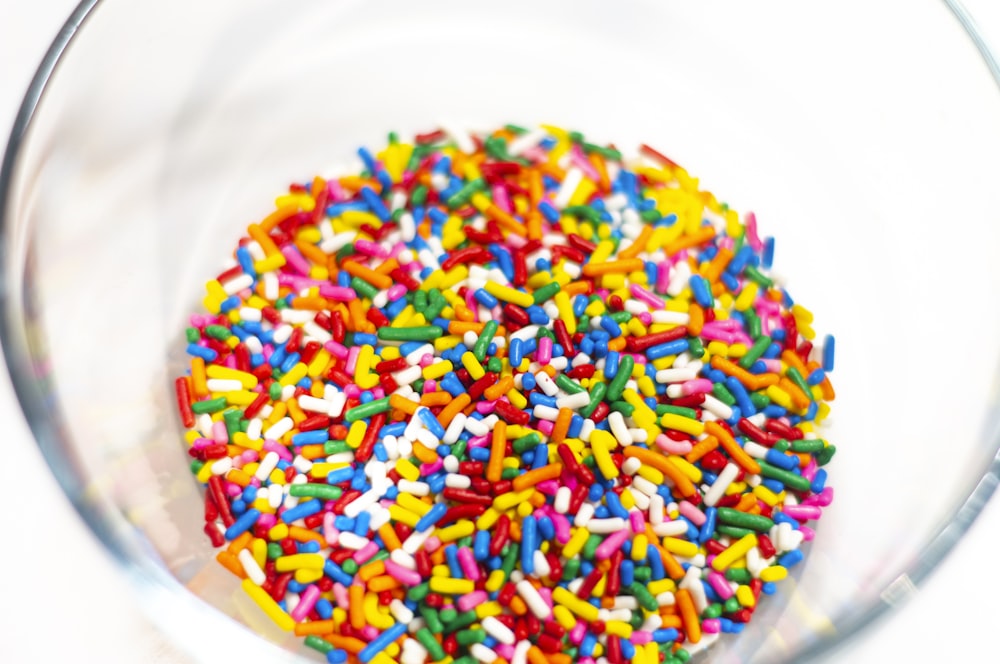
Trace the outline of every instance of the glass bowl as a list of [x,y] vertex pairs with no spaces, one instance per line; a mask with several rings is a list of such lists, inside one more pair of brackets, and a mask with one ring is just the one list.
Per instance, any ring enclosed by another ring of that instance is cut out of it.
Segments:
[[762,231],[777,238],[776,266],[794,295],[813,309],[819,329],[837,334],[836,402],[825,435],[841,449],[829,472],[837,493],[798,576],[786,583],[743,633],[710,650],[714,662],[800,662],[832,649],[909,593],[942,559],[992,492],[996,476],[998,355],[1000,271],[992,264],[1000,229],[994,218],[1000,199],[989,164],[1000,149],[996,63],[957,2],[906,3],[906,21],[889,5],[716,4],[694,7],[655,2],[398,2],[218,0],[210,3],[105,1],[80,4],[46,57],[24,102],[4,158],[2,180],[3,346],[14,386],[39,446],[80,514],[139,587],[152,617],[181,647],[207,662],[235,655],[301,662],[300,641],[274,629],[218,564],[201,529],[201,492],[190,473],[171,393],[186,319],[246,223],[261,218],[286,184],[351,161],[359,145],[377,146],[390,129],[406,134],[441,126],[487,128],[507,122],[560,124],[622,147],[648,143],[666,152],[736,210],[755,210]]

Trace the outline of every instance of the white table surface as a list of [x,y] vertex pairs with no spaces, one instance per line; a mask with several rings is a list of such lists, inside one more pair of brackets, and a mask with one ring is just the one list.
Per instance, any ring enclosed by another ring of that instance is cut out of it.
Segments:
[[[8,540],[0,549],[0,662],[23,664],[38,662],[187,662],[144,616],[130,587],[117,575],[108,556],[79,519],[60,490],[34,444],[13,394],[5,371],[0,376],[0,419],[3,435],[4,496],[23,495],[17,506],[5,509],[1,523]],[[1000,541],[1000,505],[995,499],[988,505],[967,536],[913,600],[837,657],[835,661],[876,662],[894,659],[903,662],[962,661],[996,661],[996,635],[1000,619],[999,582],[988,574],[992,587],[982,592],[980,569],[997,567],[996,542]],[[15,112],[38,62],[75,4],[74,0],[3,0],[0,4],[0,130],[4,144]],[[995,0],[965,0],[986,36],[1000,46],[1000,3]]]

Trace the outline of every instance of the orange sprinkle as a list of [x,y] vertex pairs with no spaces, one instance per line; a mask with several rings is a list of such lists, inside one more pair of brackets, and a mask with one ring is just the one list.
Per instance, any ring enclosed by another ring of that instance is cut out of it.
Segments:
[[487,400],[492,401],[498,399],[509,391],[514,387],[513,377],[509,375],[506,375],[495,384],[484,390],[484,396]]
[[[348,653],[355,654],[359,653],[367,644],[363,641],[357,638],[353,637],[344,636],[336,634],[330,634],[322,637],[337,648],[347,651]],[[361,619],[364,620],[363,612]],[[351,606],[353,609],[353,602]]]
[[554,463],[528,471],[514,478],[512,482],[512,489],[515,491],[521,491],[545,481],[556,479],[561,475],[563,467],[561,463]]
[[287,204],[277,208],[269,214],[260,222],[259,226],[263,231],[268,232],[276,226],[298,212],[300,206],[293,204]]
[[680,237],[664,246],[664,252],[668,255],[673,255],[685,249],[696,247],[713,239],[716,234],[715,228],[709,225],[699,227],[694,233],[687,234]]
[[705,423],[705,432],[710,436],[715,437],[726,452],[735,463],[748,473],[753,474],[759,474],[761,469],[758,463],[743,450],[731,434],[727,430],[717,423],[711,421]]
[[788,393],[794,405],[803,411],[809,407],[811,400],[793,381],[786,377],[782,376],[778,383],[778,387]]
[[[453,399],[438,413],[437,418],[443,427],[447,427],[458,413],[471,404],[471,398],[468,394],[463,392]],[[414,411],[417,409],[414,406]]]
[[708,263],[703,265],[702,276],[710,283],[715,284],[718,282],[721,275],[733,257],[733,251],[727,248],[720,248],[715,257]]
[[486,323],[475,322],[455,321],[451,321],[448,326],[448,333],[451,335],[463,335],[467,332],[472,332],[477,334],[481,334]]
[[341,265],[342,269],[352,275],[367,282],[380,290],[388,289],[393,285],[393,281],[390,276],[383,274],[365,266],[354,260],[346,260]]
[[193,357],[191,361],[191,385],[192,395],[198,398],[202,398],[208,395],[206,367],[204,359],[199,357]]
[[612,339],[607,342],[608,348],[611,351],[622,352],[626,347],[626,337],[623,335]]
[[335,624],[333,620],[315,620],[317,621],[305,622],[296,624],[294,631],[295,635],[300,636],[316,635],[320,636],[330,634],[335,630]]
[[698,643],[701,639],[701,628],[697,612],[692,598],[688,590],[681,588],[675,592],[676,603],[679,609],[682,622],[686,631],[688,640],[693,643]]
[[653,227],[650,225],[644,225],[638,237],[627,247],[618,252],[619,259],[633,259],[637,257],[639,253],[643,251],[647,243],[653,232]]
[[506,432],[506,422],[503,420],[498,420],[493,430],[489,461],[488,459],[485,475],[486,479],[492,483],[496,483],[501,480],[502,468],[502,462],[505,455],[507,439]]
[[299,449],[299,453],[304,459],[312,460],[328,456],[325,452],[325,448],[323,444],[311,444],[303,446]]
[[651,466],[661,471],[672,481],[679,492],[685,497],[689,497],[695,494],[697,490],[691,480],[666,456],[648,449],[635,446],[630,446],[623,449],[624,457],[633,457],[639,459],[643,464]]
[[594,264],[590,263],[585,264],[582,269],[583,275],[588,277],[601,276],[609,274],[624,274],[632,272],[640,271],[644,269],[644,262],[638,258],[627,258],[618,260]]
[[561,408],[554,423],[548,444],[552,446],[557,446],[564,441],[569,429],[573,415],[573,411],[567,408]]
[[300,542],[315,541],[325,546],[325,540],[321,534],[300,526],[289,526],[288,536],[289,538]]
[[483,212],[486,217],[497,222],[498,225],[513,233],[523,237],[527,234],[523,224],[514,217],[491,203]]
[[517,615],[524,615],[527,611],[527,607],[522,598],[516,595],[510,600],[510,607],[513,612]]
[[695,463],[699,460],[706,454],[716,449],[719,444],[718,440],[713,436],[709,435],[703,439],[695,443],[690,451],[685,455],[685,459],[691,463]]
[[292,419],[296,426],[307,418],[307,416],[301,409],[296,400],[290,399],[286,402],[289,415]]
[[382,575],[374,578],[368,582],[367,586],[370,591],[378,593],[402,587],[402,584],[396,579],[388,575]]
[[396,269],[400,267],[398,260],[394,258],[390,258],[374,268],[375,272],[387,275]]
[[389,552],[401,547],[402,544],[394,530],[389,523],[385,523],[377,530],[386,548]]
[[359,569],[357,573],[360,580],[367,583],[370,580],[385,573],[385,566],[383,561],[375,561],[365,565]]
[[246,578],[246,574],[241,564],[235,555],[225,550],[220,550],[216,556],[216,560],[224,567],[239,578]]
[[227,551],[234,556],[238,555],[242,550],[249,546],[254,537],[248,530],[231,541],[227,548]]
[[438,461],[439,457],[435,451],[425,446],[418,441],[417,441],[412,444],[413,450],[411,454],[423,463],[432,464]]
[[305,258],[315,265],[325,266],[327,261],[327,255],[316,245],[300,239],[296,239],[294,243],[296,247]]
[[701,333],[704,322],[704,311],[700,305],[693,301],[689,304],[689,321],[687,326],[689,336],[697,336]]
[[420,404],[427,407],[432,407],[443,406],[449,403],[452,399],[451,394],[445,391],[439,391],[437,392],[432,392],[421,395]]
[[292,303],[292,308],[299,310],[322,311],[327,309],[329,305],[325,297],[319,296],[298,296],[293,299]]
[[[589,160],[598,174],[598,185],[600,190],[605,193],[609,193],[611,188],[611,184],[604,159],[596,152],[592,152],[589,156]],[[643,228],[648,228],[652,231],[652,227],[647,225]]]
[[419,404],[418,404],[399,394],[395,394],[390,395],[390,407],[411,415],[415,414]]
[[582,294],[586,294],[590,289],[590,283],[577,281],[579,282],[571,282],[562,289],[571,297]]
[[548,660],[543,652],[536,645],[531,645],[527,652],[527,659],[530,664],[549,664]]
[[267,256],[271,256],[281,252],[268,233],[260,225],[254,224],[250,224],[247,230],[250,237],[259,244],[261,248]]
[[365,593],[365,588],[357,584],[351,584],[348,588],[348,616],[349,622],[352,628],[360,630],[365,626],[366,622],[363,610],[363,604]]

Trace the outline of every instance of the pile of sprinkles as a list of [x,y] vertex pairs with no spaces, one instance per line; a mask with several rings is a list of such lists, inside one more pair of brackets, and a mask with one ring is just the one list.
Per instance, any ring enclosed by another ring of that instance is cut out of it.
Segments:
[[752,213],[742,219],[668,158],[643,144],[634,159],[555,126],[528,130],[509,125],[482,136],[434,130],[407,144],[392,133],[381,153],[358,150],[364,167],[352,175],[293,184],[266,218],[249,226],[227,269],[206,284],[205,313],[193,315],[186,333],[190,368],[174,385],[195,475],[205,486],[205,533],[219,550],[217,557],[265,614],[331,662],[454,662],[462,664],[682,663],[725,633],[740,633],[757,606],[804,556],[800,548],[833,496],[824,468],[836,451],[815,428],[828,414],[835,343],[829,335],[816,344],[811,315],[769,274],[774,242],[759,238]]

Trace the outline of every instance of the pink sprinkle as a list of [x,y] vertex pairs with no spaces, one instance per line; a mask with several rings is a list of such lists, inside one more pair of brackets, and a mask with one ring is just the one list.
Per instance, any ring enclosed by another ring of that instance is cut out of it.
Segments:
[[431,536],[426,541],[425,539],[424,548],[428,553],[432,553],[441,547],[442,543],[440,542],[439,538],[435,536]]
[[691,451],[693,444],[689,441],[676,441],[668,437],[664,434],[659,434],[655,440],[656,446],[670,454],[684,455]]
[[353,560],[360,565],[372,558],[379,550],[379,546],[373,541],[369,541],[364,547],[356,552],[352,557]]
[[681,394],[685,396],[697,394],[708,394],[712,392],[713,388],[713,384],[711,380],[703,378],[699,378],[686,381],[681,385]]
[[348,384],[344,389],[344,394],[350,399],[355,399],[360,397],[362,390],[355,384]]
[[331,340],[324,343],[324,348],[335,357],[342,360],[348,357],[349,353],[348,349],[337,341]]
[[281,248],[281,252],[286,259],[287,266],[293,269],[303,275],[308,276],[310,269],[309,264],[295,246],[290,244],[286,244]]
[[402,284],[397,283],[390,287],[387,292],[387,296],[389,300],[394,302],[404,296],[407,292],[407,288]]
[[348,199],[348,196],[336,179],[329,179],[326,184],[328,197],[328,202],[336,202]]
[[404,567],[392,561],[387,559],[384,563],[386,573],[401,583],[411,586],[419,585],[421,582],[421,577],[419,573]]
[[654,309],[662,309],[664,305],[662,300],[641,286],[633,283],[629,287],[630,292],[636,299],[641,301]]
[[236,369],[236,360],[235,355],[231,354],[226,357],[224,363],[228,368]]
[[[471,550],[467,547],[462,547],[458,549],[457,558],[460,566],[468,579],[473,581],[477,581],[482,577],[478,566],[474,558]],[[485,593],[482,601],[486,601]],[[463,611],[468,609],[459,609]]]
[[488,415],[494,411],[496,406],[496,402],[483,401],[476,403],[476,409],[479,413],[484,415]]
[[360,346],[352,346],[348,352],[348,356],[344,371],[349,375],[353,375],[356,371],[357,360],[360,353]]
[[556,492],[562,485],[557,479],[542,481],[535,487],[538,491],[546,495],[554,496]]
[[378,637],[380,633],[378,629],[370,625],[366,625],[361,631],[362,638],[367,641],[371,641]]
[[226,493],[231,497],[237,497],[242,493],[243,487],[231,482],[226,482],[225,487]]
[[667,262],[661,262],[657,267],[657,271],[656,290],[662,292],[666,292],[670,282],[670,264]]
[[337,539],[339,535],[339,530],[334,526],[335,520],[335,515],[331,512],[326,512],[324,515],[323,525],[322,530],[325,541],[329,546],[333,546],[337,543]]
[[421,357],[419,361],[419,365],[421,368],[425,368],[433,364],[435,357],[430,353],[426,353]]
[[633,533],[638,534],[645,531],[645,519],[641,511],[636,510],[629,513],[629,518],[631,527]]
[[508,193],[505,187],[500,184],[494,184],[492,188],[493,197],[493,201],[496,206],[505,212],[512,213],[513,209]]
[[574,145],[570,155],[572,163],[580,169],[591,181],[600,181],[600,176],[595,167],[587,159],[579,145]]
[[289,462],[291,462],[295,459],[290,450],[286,447],[273,440],[265,440],[261,447],[267,451],[273,451],[282,459]]
[[699,526],[703,525],[706,519],[706,515],[692,504],[686,500],[682,500],[679,504],[678,507],[680,514],[692,522],[695,526]]
[[385,397],[384,389],[381,387],[376,387],[371,390],[375,400],[381,399]]
[[245,465],[257,461],[259,457],[257,451],[253,450],[246,450],[239,455],[241,465]]
[[586,633],[587,627],[586,622],[580,621],[570,630],[569,637],[570,642],[578,646],[582,641]]
[[290,615],[296,622],[301,622],[306,618],[320,596],[320,589],[315,585],[310,583],[300,595],[299,602],[291,612]]
[[552,510],[548,515],[553,524],[555,532],[555,538],[558,543],[562,545],[566,544],[571,539],[571,530],[570,523],[565,516]]
[[707,323],[703,328],[701,334],[702,337],[710,341],[720,341],[727,344],[732,344],[734,341],[734,335],[730,332],[724,330],[717,327],[710,327]]
[[266,529],[269,529],[274,526],[277,522],[277,515],[269,513],[263,513],[258,520],[258,525]]
[[704,633],[711,634],[715,634],[721,632],[721,623],[719,619],[714,618],[710,619],[702,620],[701,626]]
[[212,429],[212,437],[215,442],[223,444],[228,443],[228,433],[224,422],[220,420],[214,423]]
[[352,288],[337,286],[328,283],[320,286],[319,291],[320,295],[333,300],[347,302],[352,301],[357,299],[357,294]]
[[439,470],[443,467],[443,461],[439,459],[431,464],[421,464],[420,469],[421,474],[425,476],[431,475]]
[[647,327],[652,324],[652,317],[650,313],[646,312],[642,312],[637,316],[642,324]]
[[810,457],[809,461],[806,466],[802,470],[802,476],[807,479],[811,482],[815,477],[816,471],[818,470],[818,466],[814,458]]
[[748,243],[754,251],[758,253],[763,250],[763,244],[758,235],[756,218],[754,212],[747,212],[745,216],[745,235]]
[[485,435],[483,436],[476,436],[469,439],[468,447],[475,448],[482,447],[486,445],[490,442],[490,437]]
[[763,362],[768,372],[773,373],[781,373],[781,361],[775,358],[770,359],[766,359],[758,360]]
[[[433,393],[437,391],[437,384],[435,380],[431,379],[427,379],[424,384],[423,389],[423,393],[428,394]],[[375,398],[381,398],[380,396]]]
[[538,593],[546,604],[551,609],[554,605],[551,594],[551,589],[547,587],[542,587],[538,589]]
[[815,535],[815,532],[812,528],[802,525],[799,530],[802,532],[804,541],[812,541]]
[[547,365],[551,361],[553,345],[551,337],[543,336],[538,341],[535,356],[536,361],[543,365]]
[[514,647],[506,644],[499,643],[493,646],[493,650],[501,657],[507,660],[508,662],[512,660],[514,652]]
[[797,520],[803,521],[806,520],[815,520],[821,518],[822,514],[821,508],[817,506],[803,505],[786,505],[782,507],[783,513]]
[[652,633],[645,630],[636,630],[631,634],[630,641],[635,645],[644,645],[652,641]]
[[595,556],[597,560],[604,560],[609,558],[613,555],[615,551],[619,550],[624,543],[628,538],[630,533],[628,529],[623,529],[607,536],[603,542],[598,546],[595,552]]
[[551,435],[552,431],[554,427],[554,423],[550,421],[546,420],[539,420],[535,427],[547,436]]
[[347,589],[342,583],[336,582],[333,587],[333,591],[334,599],[338,607],[347,610],[349,607],[349,594]]
[[715,571],[710,571],[707,580],[709,584],[720,598],[724,601],[732,597],[734,593],[729,583],[723,575]]
[[485,591],[479,590],[462,596],[457,600],[456,605],[459,611],[462,612],[468,611],[473,609],[479,605],[488,601],[488,595]]
[[385,259],[389,257],[388,252],[378,244],[369,240],[361,239],[357,239],[354,243],[354,248],[359,252],[369,256]]

